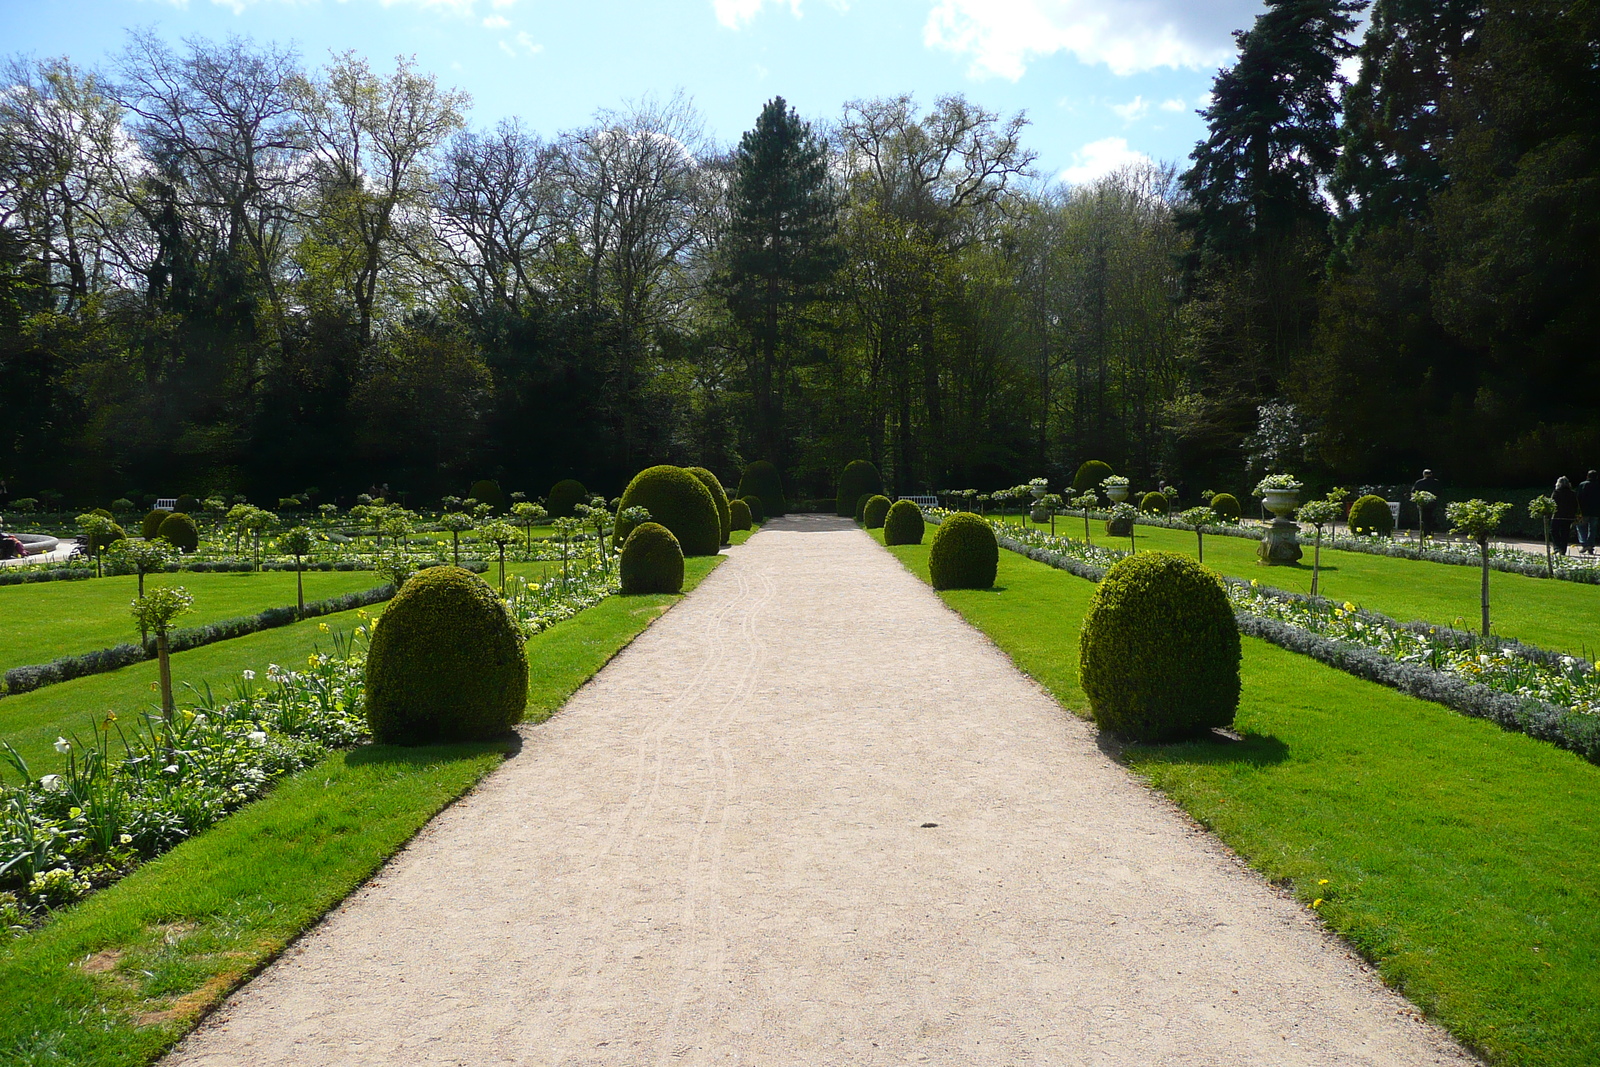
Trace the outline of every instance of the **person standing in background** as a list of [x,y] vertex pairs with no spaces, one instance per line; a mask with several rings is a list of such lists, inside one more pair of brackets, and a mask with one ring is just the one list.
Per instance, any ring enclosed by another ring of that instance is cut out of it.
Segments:
[[1425,469],[1422,473],[1422,477],[1413,484],[1413,493],[1424,492],[1431,494],[1434,498],[1433,502],[1418,506],[1419,516],[1419,537],[1435,532],[1435,515],[1442,488],[1432,469]]
[[1570,541],[1572,525],[1578,514],[1579,502],[1578,493],[1564,474],[1557,479],[1551,496],[1556,506],[1556,512],[1551,525],[1553,543],[1562,556],[1566,556]]
[[1585,554],[1593,554],[1600,528],[1600,472],[1589,470],[1585,479],[1577,488],[1578,502],[1580,515],[1577,526],[1577,534],[1581,552]]

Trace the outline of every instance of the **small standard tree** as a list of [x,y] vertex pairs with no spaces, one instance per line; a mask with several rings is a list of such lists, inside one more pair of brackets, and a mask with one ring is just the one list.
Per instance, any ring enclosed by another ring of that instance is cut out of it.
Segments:
[[1551,496],[1536,496],[1530,501],[1528,510],[1530,517],[1542,520],[1547,568],[1547,577],[1553,578],[1553,552],[1551,532],[1551,523],[1557,511],[1557,504]]
[[294,557],[296,566],[298,614],[304,615],[303,575],[303,558],[313,553],[315,542],[312,533],[306,526],[296,526],[285,533],[279,540],[279,547],[281,551]]
[[478,529],[481,538],[494,544],[498,550],[499,566],[499,586],[502,597],[505,593],[506,577],[506,554],[508,547],[518,538],[517,530],[507,522],[497,520],[486,523]]
[[1190,527],[1197,536],[1197,561],[1203,563],[1203,526],[1214,520],[1214,515],[1210,507],[1196,507],[1185,510],[1175,517],[1178,521]]
[[1085,531],[1085,543],[1092,545],[1092,539],[1090,527],[1090,512],[1098,506],[1098,498],[1092,490],[1075,497],[1072,501],[1072,505],[1083,512]]
[[1313,572],[1310,594],[1313,598],[1318,596],[1320,563],[1320,544],[1323,533],[1323,527],[1336,521],[1341,513],[1340,503],[1330,499],[1310,501],[1300,507],[1296,515],[1300,522],[1312,525],[1315,530]]
[[1055,521],[1057,513],[1063,506],[1063,499],[1060,495],[1053,493],[1048,493],[1040,498],[1038,502],[1041,507],[1045,508],[1049,515],[1051,536],[1055,536]]
[[153,633],[156,638],[163,720],[168,728],[170,756],[170,730],[175,709],[170,664],[169,633],[174,620],[193,609],[193,596],[182,586],[153,588],[148,594],[132,603],[132,615],[142,632]]
[[97,578],[103,575],[102,554],[115,538],[120,540],[120,532],[114,520],[96,512],[90,512],[77,516],[76,521],[83,531],[94,560]]
[[535,503],[522,501],[514,504],[511,510],[513,524],[524,529],[527,554],[532,555],[532,529],[548,516],[545,508]]
[[1489,540],[1498,529],[1505,515],[1511,508],[1510,504],[1502,502],[1490,503],[1481,499],[1473,499],[1467,501],[1447,504],[1447,517],[1452,525],[1452,532],[1461,533],[1472,538],[1479,545],[1482,569],[1481,586],[1481,611],[1482,633],[1486,639],[1490,634],[1490,587]]
[[[119,540],[112,545],[111,550],[113,561],[133,570],[137,576],[138,599],[143,599],[145,595],[145,574],[160,572],[175,563],[179,554],[177,549],[164,539],[157,538],[151,541],[124,539]],[[141,644],[148,642],[148,631],[141,628]]]
[[439,521],[439,525],[452,534],[453,550],[453,561],[456,566],[460,566],[459,549],[459,537],[462,532],[474,529],[477,521],[470,515],[463,512],[455,511],[443,514]]

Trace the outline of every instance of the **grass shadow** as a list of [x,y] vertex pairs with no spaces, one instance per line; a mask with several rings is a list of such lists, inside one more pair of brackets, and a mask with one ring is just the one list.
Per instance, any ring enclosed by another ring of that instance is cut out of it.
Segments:
[[1140,762],[1156,761],[1170,764],[1209,765],[1247,764],[1256,767],[1268,767],[1284,762],[1290,753],[1287,744],[1276,736],[1247,733],[1242,735],[1227,731],[1214,731],[1202,738],[1162,745],[1125,742],[1102,730],[1097,734],[1097,744],[1104,753],[1124,764],[1134,759]]
[[522,737],[514,731],[508,731],[503,737],[488,741],[467,743],[411,746],[367,744],[344,753],[344,763],[350,767],[377,765],[401,765],[418,768],[434,766],[474,758],[490,752],[504,753],[506,759],[514,758],[522,749]]

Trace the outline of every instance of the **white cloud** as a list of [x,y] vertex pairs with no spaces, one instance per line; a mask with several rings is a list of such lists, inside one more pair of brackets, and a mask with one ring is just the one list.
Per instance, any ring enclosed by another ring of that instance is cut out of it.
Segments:
[[519,31],[512,40],[501,39],[498,46],[508,55],[513,57],[537,55],[544,50],[544,46],[536,42],[528,31]]
[[509,28],[511,24],[510,20],[500,15],[492,15],[482,19],[482,26],[487,29],[496,30]]
[[[1034,59],[1066,51],[1085,63],[1105,65],[1120,76],[1161,67],[1201,69],[1224,64],[1233,53],[1232,30],[1249,26],[1259,4],[1252,0],[943,0],[935,0],[924,27],[924,44],[968,57],[973,77],[999,76],[1016,81]],[[715,0],[720,3],[760,3],[756,0]]]
[[1171,98],[1160,103],[1160,110],[1171,112],[1182,112],[1186,110],[1188,106],[1186,102],[1181,98]]
[[1132,123],[1144,117],[1150,111],[1150,104],[1140,96],[1125,104],[1111,104],[1109,109],[1123,119],[1125,123]]
[[1108,137],[1085,145],[1073,154],[1074,164],[1061,172],[1060,180],[1072,185],[1089,183],[1126,166],[1152,163],[1151,156],[1130,148],[1125,138],[1117,137]]
[[750,23],[768,3],[778,6],[787,3],[794,17],[801,17],[801,0],[712,0],[712,5],[717,21],[726,28],[737,30]]

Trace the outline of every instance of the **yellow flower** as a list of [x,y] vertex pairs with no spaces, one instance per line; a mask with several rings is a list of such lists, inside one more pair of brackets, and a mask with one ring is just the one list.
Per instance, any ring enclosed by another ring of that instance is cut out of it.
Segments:
[[1324,878],[1319,880],[1318,883],[1320,885],[1325,885],[1329,884],[1329,879]]
[[324,622],[319,624],[318,628],[320,633],[327,633],[331,632],[329,626]]
[[151,691],[159,691],[159,686],[158,682],[151,681],[150,686]]
[[1318,898],[1313,901],[1312,905],[1313,909],[1319,908],[1324,902],[1323,898]]
[[1347,601],[1342,605],[1345,612],[1352,613],[1356,612],[1357,608],[1352,602]]
[[307,660],[308,666],[315,667],[318,663],[318,656],[314,653],[309,655]]

